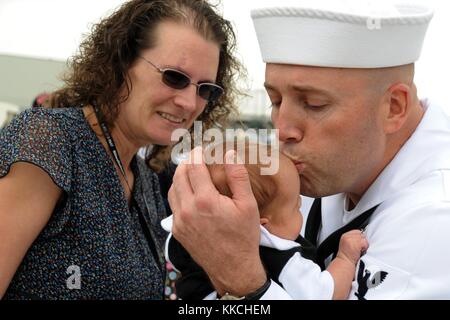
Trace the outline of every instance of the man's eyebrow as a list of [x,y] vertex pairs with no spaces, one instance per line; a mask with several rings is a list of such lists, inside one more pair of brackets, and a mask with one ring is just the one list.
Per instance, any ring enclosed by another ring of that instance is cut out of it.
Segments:
[[289,85],[289,89],[290,89],[303,93],[311,93],[323,95],[327,96],[331,96],[333,94],[329,91],[328,91],[311,86],[305,85]]
[[[332,96],[332,93],[328,91],[311,86],[307,85],[289,85],[289,89],[297,91],[301,93],[313,93],[322,95],[330,97]],[[265,81],[264,86],[266,90],[277,91],[276,87],[266,82]]]

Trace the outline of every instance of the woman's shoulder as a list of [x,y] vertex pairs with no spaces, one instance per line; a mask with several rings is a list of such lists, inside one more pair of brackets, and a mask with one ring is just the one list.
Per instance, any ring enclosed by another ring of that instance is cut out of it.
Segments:
[[81,108],[52,108],[35,107],[26,110],[17,115],[11,122],[9,126],[5,128],[6,133],[14,135],[24,135],[29,136],[40,135],[49,136],[55,133],[61,137],[69,137],[71,132],[79,132],[85,121],[83,113]]
[[77,107],[69,108],[53,108],[35,107],[26,110],[19,114],[18,117],[19,118],[30,120],[36,119],[37,120],[43,120],[47,119],[50,121],[57,121],[61,123],[68,122],[78,121],[83,118],[82,109]]
[[19,128],[23,126],[27,127],[31,127],[38,126],[41,128],[45,127],[60,126],[68,125],[72,126],[78,122],[83,119],[83,114],[81,108],[53,108],[34,107],[25,110],[18,114],[11,122],[9,127],[17,127]]
[[0,136],[0,178],[9,172],[11,165],[17,162],[27,162],[35,165],[41,168],[48,173],[59,187],[64,190],[69,191],[71,187],[73,159],[73,147],[77,140],[76,137],[79,127],[76,122],[82,114],[82,110],[70,109],[47,109],[38,107],[29,109],[24,111],[14,118],[11,122],[2,132]]

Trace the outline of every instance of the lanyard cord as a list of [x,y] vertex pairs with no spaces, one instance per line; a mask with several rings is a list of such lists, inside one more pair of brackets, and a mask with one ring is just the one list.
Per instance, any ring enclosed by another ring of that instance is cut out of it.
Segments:
[[[104,135],[109,149],[117,166],[118,166],[130,192],[131,199],[132,203],[134,202],[136,208],[138,213],[138,217],[146,239],[149,245],[151,251],[157,263],[160,270],[163,270],[164,262],[162,255],[158,253],[156,246],[156,241],[152,231],[148,226],[146,222],[143,214],[134,196],[133,197],[133,192],[130,186],[121,160],[115,144],[113,139],[107,126],[103,119],[103,115],[99,109],[96,103],[92,103],[92,105],[101,129]],[[146,201],[145,196],[143,196],[147,210],[149,210]]]
[[103,116],[102,114],[95,103],[94,102],[93,107],[96,115],[101,129],[103,134],[104,134],[108,147],[113,156],[113,158],[116,164],[119,168],[124,178],[127,185],[131,193],[131,189],[121,160],[115,144],[113,139],[107,127],[105,122],[103,120]]

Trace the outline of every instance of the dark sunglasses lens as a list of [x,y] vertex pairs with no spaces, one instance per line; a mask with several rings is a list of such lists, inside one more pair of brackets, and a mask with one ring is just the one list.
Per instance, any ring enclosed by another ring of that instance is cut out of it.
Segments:
[[200,84],[199,87],[198,92],[199,96],[208,101],[216,102],[219,98],[223,93],[223,89],[217,86],[216,86],[209,84]]
[[181,89],[185,88],[189,85],[190,81],[190,79],[185,75],[181,73],[174,70],[165,70],[162,74],[162,78],[164,83],[170,87],[176,89]]

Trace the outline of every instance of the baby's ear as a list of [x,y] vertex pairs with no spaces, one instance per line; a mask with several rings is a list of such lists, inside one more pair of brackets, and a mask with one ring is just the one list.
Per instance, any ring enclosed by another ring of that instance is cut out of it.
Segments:
[[260,219],[260,223],[263,227],[264,226],[269,223],[269,219],[266,217],[261,217]]

